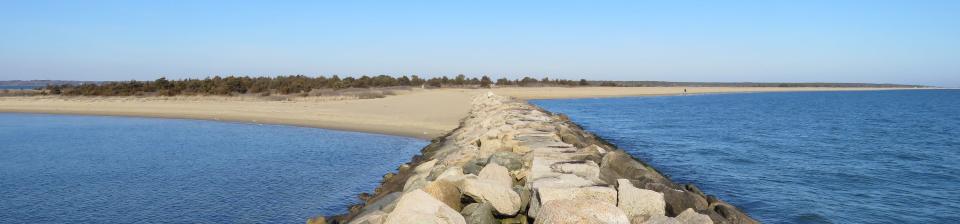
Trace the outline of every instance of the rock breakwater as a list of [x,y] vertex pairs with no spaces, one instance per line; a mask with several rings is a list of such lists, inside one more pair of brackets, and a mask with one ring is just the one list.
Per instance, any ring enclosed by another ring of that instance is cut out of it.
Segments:
[[522,101],[489,93],[474,98],[472,111],[459,128],[442,137],[437,138],[409,163],[399,167],[398,172],[385,175],[382,183],[373,194],[360,195],[365,204],[351,207],[348,214],[326,218],[318,217],[307,222],[356,223],[569,223],[758,223],[745,213],[715,197],[706,195],[693,185],[682,185],[674,183],[654,169],[581,128],[562,115],[553,114]]

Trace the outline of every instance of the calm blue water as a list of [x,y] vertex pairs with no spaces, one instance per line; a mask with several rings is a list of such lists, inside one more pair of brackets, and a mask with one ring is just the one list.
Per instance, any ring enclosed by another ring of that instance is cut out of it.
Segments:
[[760,221],[772,223],[960,223],[960,90],[917,90],[910,91],[833,92],[738,94],[598,99],[541,100],[532,102],[548,110],[567,114],[576,122],[656,167],[676,181],[695,183],[704,190],[738,206]]
[[298,127],[188,120],[85,116],[73,116],[0,113],[0,223],[302,223],[309,217],[323,214],[328,215],[346,212],[347,205],[358,202],[356,195],[361,192],[370,192],[377,186],[381,176],[407,161],[429,142],[409,138]]
[[0,90],[6,89],[15,90],[30,90],[36,88],[41,87],[43,86],[8,86],[0,85]]

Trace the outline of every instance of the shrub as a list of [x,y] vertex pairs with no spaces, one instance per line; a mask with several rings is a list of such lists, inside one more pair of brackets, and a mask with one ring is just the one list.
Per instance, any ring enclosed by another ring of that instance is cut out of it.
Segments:
[[363,92],[356,95],[360,99],[370,99],[383,98],[386,96],[380,93],[370,92]]

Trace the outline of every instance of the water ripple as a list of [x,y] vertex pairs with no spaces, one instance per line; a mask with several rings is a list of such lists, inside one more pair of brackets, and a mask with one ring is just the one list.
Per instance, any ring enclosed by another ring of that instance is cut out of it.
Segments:
[[669,97],[638,97],[599,99],[539,100],[533,102],[551,111],[564,113],[580,124],[654,166],[676,181],[696,183],[705,191],[737,205],[759,220],[769,223],[960,223],[960,163],[960,90],[919,90],[914,91],[828,92],[700,95]]
[[344,213],[349,204],[358,202],[357,193],[373,191],[383,173],[392,171],[428,143],[420,140],[398,137],[297,127],[166,119],[18,114],[0,114],[0,223],[301,223],[311,216]]

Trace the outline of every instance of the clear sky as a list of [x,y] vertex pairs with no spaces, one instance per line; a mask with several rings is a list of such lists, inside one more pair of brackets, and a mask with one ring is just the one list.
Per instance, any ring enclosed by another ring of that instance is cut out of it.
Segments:
[[608,80],[804,82],[868,82],[960,86],[960,1],[805,0],[801,1],[465,1],[300,1],[72,1],[0,0],[0,80],[19,79],[116,80],[200,77],[212,75],[278,75],[282,74],[333,75],[387,74],[432,76],[464,74],[515,77],[526,75],[537,77]]

